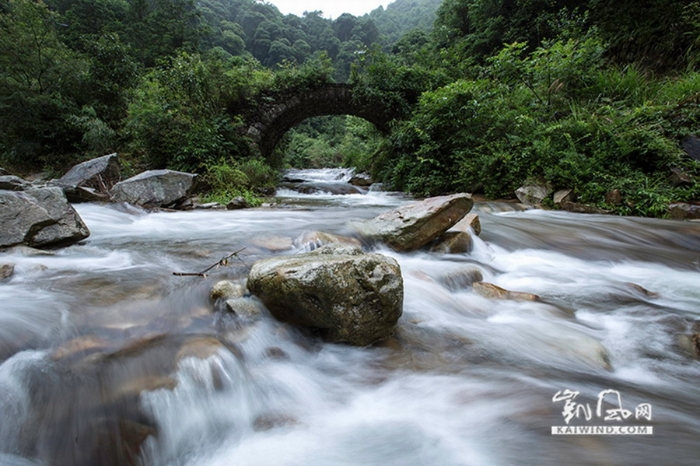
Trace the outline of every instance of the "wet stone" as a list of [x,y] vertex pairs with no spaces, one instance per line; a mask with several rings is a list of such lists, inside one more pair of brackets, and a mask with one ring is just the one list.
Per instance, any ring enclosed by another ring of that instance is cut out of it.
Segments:
[[438,282],[447,288],[452,291],[458,291],[471,288],[475,283],[483,281],[483,274],[478,268],[465,268],[447,274],[437,278]]
[[405,252],[416,250],[430,243],[462,219],[472,209],[473,201],[470,195],[463,193],[447,196],[434,197],[402,206],[365,221],[351,222],[350,226],[366,239],[383,242],[396,251]]
[[515,192],[516,196],[522,203],[535,206],[539,206],[551,194],[551,190],[549,187],[542,185],[528,185],[518,188]]
[[250,207],[250,205],[246,199],[240,196],[234,198],[227,203],[226,208],[228,210],[234,210],[245,209]]
[[430,249],[431,252],[446,254],[456,254],[469,253],[472,248],[472,241],[471,234],[463,231],[449,231],[445,233],[437,240],[437,244],[433,245]]
[[270,359],[274,360],[283,361],[290,360],[289,355],[285,351],[278,347],[270,347],[265,350],[265,356]]
[[284,236],[264,236],[262,237],[256,238],[251,241],[252,244],[258,247],[266,249],[272,252],[277,252],[289,250],[293,248],[294,246],[292,238]]
[[261,302],[256,299],[244,297],[235,298],[226,300],[225,304],[227,312],[231,312],[242,318],[254,318],[262,314],[264,308]]
[[293,243],[296,248],[305,248],[309,250],[313,250],[328,244],[347,244],[349,245],[360,246],[360,241],[356,240],[358,239],[328,233],[320,231],[305,231],[296,238]]
[[473,284],[473,288],[475,292],[483,297],[490,299],[497,299],[521,301],[540,301],[540,297],[534,294],[522,292],[510,291],[488,282],[478,282]]
[[212,356],[225,347],[225,345],[215,337],[209,336],[201,336],[192,338],[183,343],[176,356],[177,361],[190,357],[194,357],[200,359],[206,359]]
[[93,335],[89,335],[70,340],[54,350],[51,354],[51,359],[55,361],[60,361],[71,360],[88,355],[88,354],[97,352],[104,351],[109,347],[108,343],[103,339]]
[[553,202],[555,206],[560,206],[568,202],[575,202],[575,196],[572,189],[565,189],[563,190],[559,190],[555,192],[553,198]]
[[210,298],[215,301],[218,299],[230,299],[243,297],[247,291],[245,285],[229,281],[220,281],[215,284],[210,293]]
[[478,214],[473,213],[469,213],[462,218],[459,222],[449,229],[448,232],[459,232],[472,233],[472,232],[478,236],[481,232],[481,227],[480,220]]
[[6,263],[4,264],[0,264],[0,281],[8,279],[12,277],[14,273],[15,269],[15,264],[10,263]]
[[264,414],[257,417],[253,422],[253,429],[257,432],[262,432],[271,430],[275,428],[295,425],[299,422],[293,417],[288,415],[276,414]]

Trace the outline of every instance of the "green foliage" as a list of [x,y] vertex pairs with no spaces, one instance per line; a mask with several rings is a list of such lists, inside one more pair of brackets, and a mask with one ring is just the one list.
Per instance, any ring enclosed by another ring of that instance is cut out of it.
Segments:
[[252,206],[259,206],[262,202],[260,194],[276,186],[278,174],[263,161],[253,158],[239,161],[227,162],[221,160],[214,164],[207,166],[204,176],[204,181],[210,188],[203,198],[204,202],[217,202],[225,204],[235,197],[242,197]]
[[[624,68],[604,67],[601,42],[593,36],[578,40],[568,39],[548,43],[528,53],[523,44],[507,45],[482,68],[482,79],[462,79],[422,95],[410,119],[395,128],[374,165],[375,175],[399,189],[423,195],[482,189],[488,197],[511,196],[514,190],[529,180],[545,182],[556,188],[573,188],[581,201],[626,214],[663,216],[670,201],[693,198],[697,190],[672,187],[668,181],[671,168],[677,167],[690,174],[698,174],[698,164],[682,157],[677,138],[690,133],[699,116],[700,83],[695,72],[681,78],[661,80],[642,73],[634,66]],[[620,206],[605,205],[605,194],[612,189],[620,189],[626,201]]]
[[302,65],[297,65],[293,63],[285,63],[280,70],[275,73],[271,86],[272,92],[298,92],[308,90],[315,89],[333,81],[332,76],[334,71],[332,62],[326,54],[322,53],[309,59]]
[[385,48],[390,48],[407,33],[416,30],[427,32],[432,28],[436,17],[436,12],[443,0],[395,0],[389,4],[386,8],[380,7],[374,10],[368,15],[374,22],[381,35],[380,42]]
[[369,169],[371,162],[371,156],[377,149],[380,137],[372,124],[359,118],[351,116],[327,116],[313,118],[306,121],[292,130],[284,147],[285,161],[288,166],[298,168],[315,168],[349,166],[356,167],[363,170]]
[[31,0],[10,0],[0,15],[0,102],[0,148],[3,153],[3,160],[11,164],[23,164],[36,167],[48,164],[59,165],[63,162],[56,156],[75,150],[81,139],[80,131],[71,123],[71,117],[79,113],[82,105],[81,89],[85,81],[88,63],[61,43],[55,31],[57,16],[47,8],[43,2]]
[[241,103],[254,92],[258,85],[269,82],[269,73],[252,70],[248,67],[228,67],[218,59],[203,60],[199,55],[189,55],[184,52],[146,75],[134,94],[126,122],[126,126],[133,150],[143,154],[151,166],[195,171],[222,158],[241,158],[249,155],[250,147],[237,130],[239,124],[226,110]]
[[366,99],[372,100],[385,107],[394,109],[396,116],[400,117],[408,114],[423,92],[434,89],[447,81],[447,77],[439,70],[433,70],[420,66],[412,66],[406,63],[399,57],[383,53],[375,47],[361,55],[353,67],[349,82],[355,86],[355,94]]
[[116,146],[117,138],[117,133],[105,122],[97,117],[95,110],[91,107],[84,107],[80,115],[70,115],[70,122],[80,129],[83,134],[82,141],[84,149],[92,156],[96,156],[114,151]]

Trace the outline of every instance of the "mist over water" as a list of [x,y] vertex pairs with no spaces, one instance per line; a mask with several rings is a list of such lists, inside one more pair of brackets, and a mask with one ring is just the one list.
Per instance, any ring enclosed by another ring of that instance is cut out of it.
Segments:
[[[325,343],[264,313],[259,319],[242,320],[214,307],[207,293],[221,279],[242,280],[258,258],[309,250],[297,240],[303,232],[315,230],[351,236],[347,221],[368,218],[408,201],[403,195],[369,189],[354,195],[302,194],[284,189],[273,207],[247,210],[159,213],[90,204],[75,205],[93,235],[84,243],[35,257],[20,251],[0,253],[0,263],[16,263],[16,274],[0,287],[0,464],[19,465],[124,464],[202,466],[229,465],[621,465],[698,464],[700,427],[700,364],[687,338],[700,314],[700,224],[528,210],[515,204],[476,203],[483,231],[469,254],[396,253],[377,245],[376,250],[398,260],[405,283],[404,311],[395,337],[366,349]],[[564,426],[563,403],[551,399],[566,389],[579,392],[576,402],[592,407],[594,420],[574,419],[570,425],[652,425],[654,435],[584,436],[551,435],[551,426]],[[467,270],[478,270],[486,281],[509,290],[537,294],[536,301],[486,299],[469,287],[453,287],[446,278]],[[623,423],[594,418],[599,392],[616,389],[632,416]],[[320,170],[287,174],[317,183],[347,183],[351,172]],[[204,277],[175,277],[172,272],[198,272],[241,248],[240,258]],[[635,419],[635,407],[646,402],[652,406],[652,420]],[[285,251],[269,247],[283,238],[294,247]],[[142,444],[139,453],[122,446]]]

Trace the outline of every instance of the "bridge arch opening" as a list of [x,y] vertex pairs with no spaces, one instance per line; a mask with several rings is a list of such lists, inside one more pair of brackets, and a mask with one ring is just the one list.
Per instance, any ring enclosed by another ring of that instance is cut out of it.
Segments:
[[355,95],[351,86],[347,84],[328,84],[317,89],[306,91],[292,95],[278,97],[273,101],[259,107],[247,118],[248,124],[247,134],[257,146],[263,156],[269,159],[285,134],[291,129],[308,119],[321,116],[342,115],[349,115],[357,117],[372,123],[380,133],[389,133],[389,122],[398,116],[396,110],[382,106],[381,103]]
[[286,165],[298,168],[314,168],[337,167],[349,162],[353,165],[361,164],[363,159],[375,153],[380,146],[382,135],[372,123],[361,118],[349,115],[313,117],[305,120],[285,133],[277,145],[274,155],[276,160],[279,156]]

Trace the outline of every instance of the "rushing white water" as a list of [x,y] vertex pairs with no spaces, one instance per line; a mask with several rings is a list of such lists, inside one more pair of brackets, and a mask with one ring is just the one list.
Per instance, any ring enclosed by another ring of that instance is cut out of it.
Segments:
[[[405,284],[404,312],[395,339],[365,349],[324,343],[268,316],[244,322],[215,309],[206,296],[211,285],[222,278],[241,279],[254,260],[273,254],[290,254],[304,247],[274,252],[264,245],[296,238],[308,229],[348,235],[347,221],[371,217],[406,200],[396,195],[371,192],[365,195],[297,194],[285,191],[279,207],[246,210],[152,213],[88,204],[76,206],[92,233],[87,241],[46,256],[28,256],[16,251],[0,255],[0,262],[16,263],[16,275],[0,285],[0,465],[126,464],[195,466],[238,465],[623,465],[696,464],[700,451],[699,363],[687,338],[700,314],[700,224],[524,210],[509,205],[477,204],[483,230],[470,254],[441,255],[424,252],[400,254],[378,247],[400,263]],[[591,405],[593,420],[573,419],[571,425],[653,425],[654,435],[586,436],[551,435],[551,427],[565,425],[562,402],[552,402],[556,393],[568,389],[580,392],[576,402]],[[538,301],[496,300],[481,297],[469,287],[451,288],[445,276],[477,268],[486,281],[510,290],[538,294]],[[594,418],[599,392],[616,389],[633,415],[623,423]],[[182,342],[210,334],[227,343],[200,357],[178,356]],[[196,272],[242,247],[241,260],[204,278],[172,276],[172,272]],[[144,432],[139,458],[114,445],[134,444],[134,432]],[[66,341],[84,337],[85,352],[65,356]],[[652,420],[635,419],[635,407],[646,402],[652,406]],[[318,171],[311,176],[323,183],[338,173]]]

